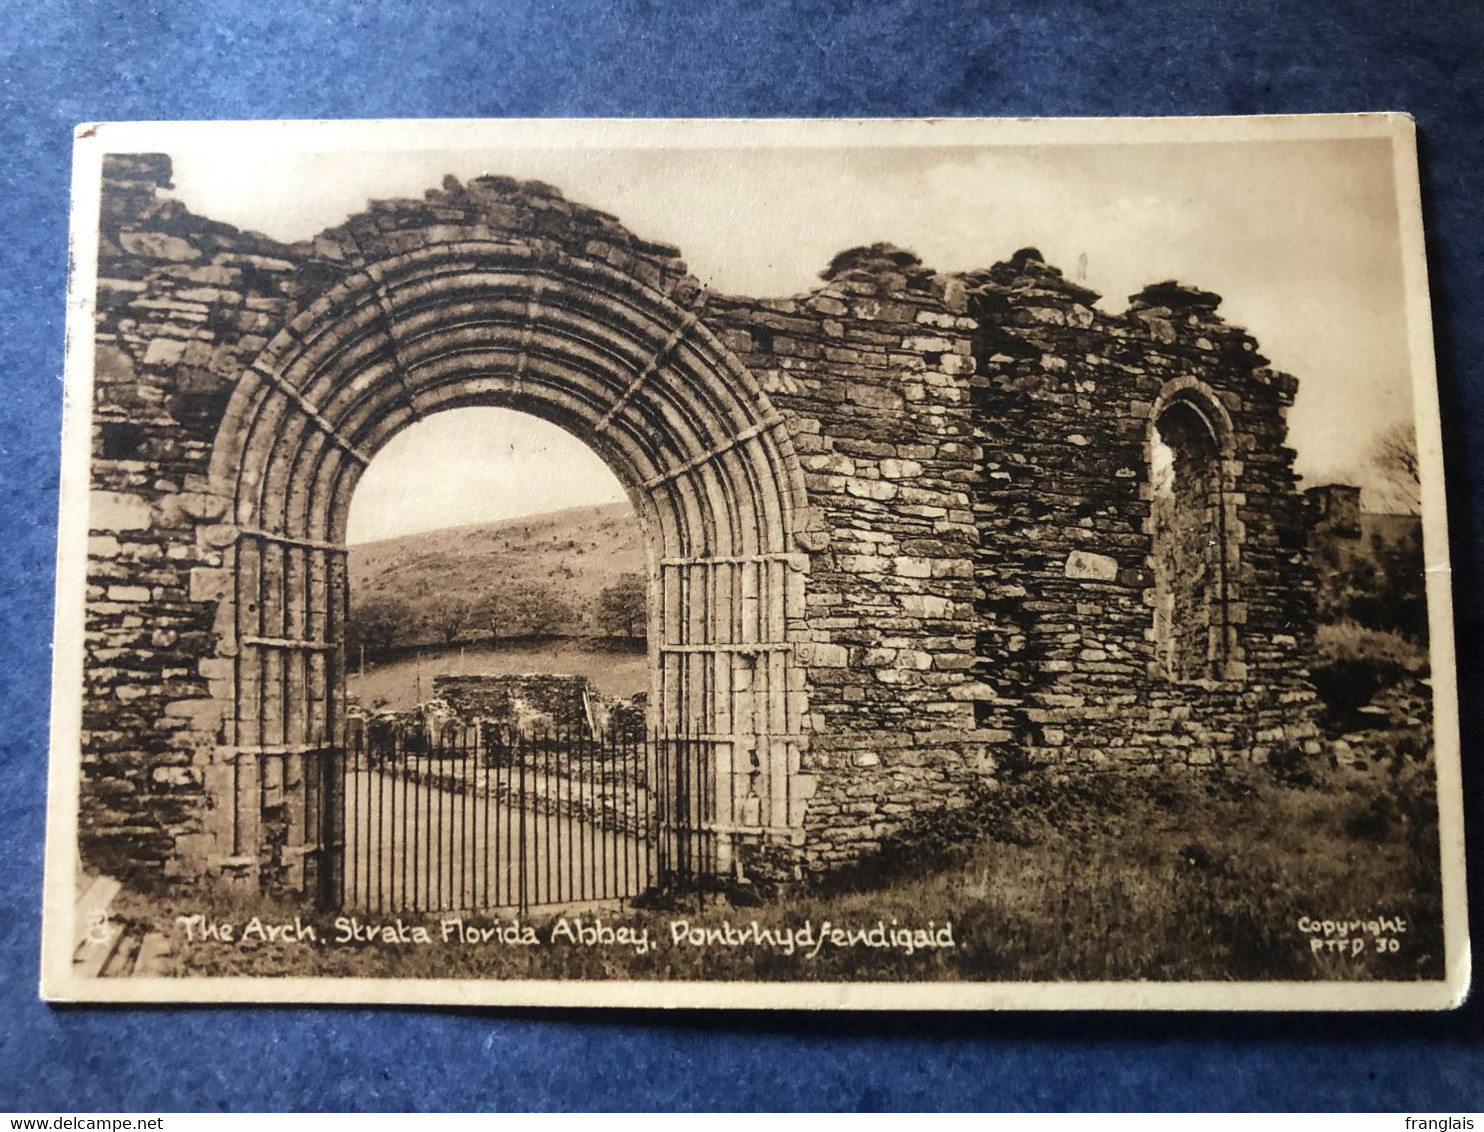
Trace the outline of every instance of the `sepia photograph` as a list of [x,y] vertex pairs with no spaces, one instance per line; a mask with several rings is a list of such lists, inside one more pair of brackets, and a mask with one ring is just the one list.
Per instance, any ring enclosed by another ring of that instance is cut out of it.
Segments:
[[110,123],[76,136],[42,986],[51,1001],[269,1001],[882,1009],[1445,1009],[1461,1002],[1469,981],[1457,703],[1441,446],[1413,122],[1399,114],[1196,119]]

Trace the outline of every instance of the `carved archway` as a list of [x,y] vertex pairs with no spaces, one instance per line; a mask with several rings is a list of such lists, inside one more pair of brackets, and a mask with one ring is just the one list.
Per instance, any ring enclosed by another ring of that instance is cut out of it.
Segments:
[[[722,834],[763,835],[798,829],[803,815],[790,790],[805,713],[803,676],[792,655],[808,560],[794,543],[806,503],[801,474],[780,418],[755,380],[697,316],[633,277],[590,259],[487,240],[444,240],[364,265],[291,319],[243,374],[219,430],[212,461],[213,490],[232,500],[229,592],[219,656],[232,664],[234,697],[228,717],[227,753],[233,759],[231,845],[219,847],[245,867],[261,856],[261,822],[275,799],[297,788],[295,757],[335,745],[344,719],[345,526],[352,492],[369,459],[398,431],[434,412],[473,405],[519,409],[561,425],[596,449],[627,488],[645,529],[651,571],[650,650],[655,723],[706,737],[713,746],[718,791],[715,821]],[[292,884],[323,838],[310,819],[290,819],[282,839]],[[285,781],[260,781],[257,767],[277,766]]]

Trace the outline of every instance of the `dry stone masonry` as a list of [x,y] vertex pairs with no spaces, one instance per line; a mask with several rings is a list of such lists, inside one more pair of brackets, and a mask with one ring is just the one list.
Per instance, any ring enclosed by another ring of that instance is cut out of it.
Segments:
[[302,754],[333,744],[343,723],[344,515],[359,471],[391,435],[432,411],[485,403],[542,414],[590,442],[628,486],[654,552],[650,626],[653,722],[696,729],[714,742],[726,868],[745,868],[756,846],[778,847],[812,870],[859,856],[921,811],[955,801],[970,783],[1006,770],[1197,766],[1318,748],[1306,670],[1315,624],[1304,514],[1284,425],[1297,381],[1269,368],[1251,337],[1220,319],[1218,296],[1171,282],[1149,286],[1116,314],[1028,248],[983,271],[942,275],[890,244],[842,251],[809,294],[765,301],[706,292],[672,249],[645,241],[542,183],[451,179],[419,200],[384,201],[310,241],[289,246],[194,215],[169,197],[169,158],[135,154],[107,160],[98,294],[84,718],[83,853],[94,868],[140,877],[218,875],[306,884],[320,846],[313,824],[292,817]]

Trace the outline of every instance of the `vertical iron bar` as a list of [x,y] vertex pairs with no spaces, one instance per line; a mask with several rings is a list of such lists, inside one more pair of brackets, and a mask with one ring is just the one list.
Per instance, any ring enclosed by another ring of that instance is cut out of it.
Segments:
[[644,852],[647,881],[653,887],[657,881],[659,866],[656,837],[659,813],[658,793],[656,787],[658,772],[658,755],[657,732],[650,730],[646,720],[643,742],[643,752],[646,795]]
[[687,723],[688,732],[685,753],[686,795],[685,825],[687,842],[687,866],[693,890],[698,896],[699,873],[698,862],[699,841],[696,818],[697,814],[696,764],[694,732],[690,730],[690,719]]
[[677,760],[677,780],[679,797],[676,828],[677,844],[677,858],[679,862],[684,891],[689,892],[692,876],[692,840],[690,836],[691,817],[690,762],[688,723],[688,719],[681,721],[681,735],[678,741]]
[[[256,741],[260,744],[267,744],[266,717],[268,651],[267,647],[255,647],[257,670]],[[256,543],[257,552],[256,585],[256,632],[259,637],[267,636],[265,614],[265,581],[266,541],[259,539]],[[255,806],[251,827],[256,833],[255,843],[248,847],[255,860],[261,862],[264,767],[262,757],[257,758],[257,796],[249,801]]]
[[604,857],[603,853],[604,835],[602,816],[602,800],[601,767],[594,751],[590,747],[585,751],[586,760],[591,769],[591,773],[594,784],[589,813],[594,835],[593,841],[594,853],[593,891],[595,899],[602,899],[605,894]]
[[356,907],[358,894],[357,871],[359,866],[360,848],[359,780],[356,769],[360,760],[360,747],[366,741],[364,734],[357,734],[347,754],[346,760],[344,792],[346,796],[346,821],[345,825],[346,863],[344,882],[346,903],[352,907]]
[[[490,863],[488,856],[490,844],[490,775],[489,750],[484,729],[485,725],[480,723],[476,735],[476,779],[484,772],[480,785],[481,796],[478,804],[483,816],[484,838],[480,845],[480,861],[483,873],[480,904],[481,908],[489,908],[489,885]],[[476,818],[476,834],[478,822]]]
[[599,891],[602,899],[611,898],[613,888],[610,872],[612,849],[607,816],[607,805],[610,800],[604,773],[603,751],[600,739],[588,738],[589,753],[595,766],[599,784],[599,793],[594,805],[599,844],[599,854],[602,862],[599,880]]
[[422,792],[410,754],[404,746],[401,753],[411,792],[412,826],[412,836],[409,848],[411,856],[410,867],[412,881],[411,904],[412,910],[420,910],[423,891],[421,871],[425,835],[422,824],[421,804]]
[[448,844],[450,821],[447,812],[447,791],[444,786],[444,751],[440,743],[435,742],[432,736],[428,733],[425,744],[428,750],[429,772],[436,791],[438,811],[437,823],[438,831],[438,854],[436,884],[436,909],[441,910],[447,907],[447,897],[445,893],[445,875],[451,862],[451,848]]
[[626,896],[630,897],[634,895],[630,878],[631,834],[636,833],[638,806],[634,805],[634,818],[629,818],[630,795],[632,791],[629,759],[625,749],[627,745],[621,736],[615,735],[620,761],[621,793],[624,809],[622,817],[622,825],[625,831],[625,839],[622,846],[623,866],[623,888]]
[[592,779],[592,752],[583,745],[579,736],[576,752],[575,780],[578,786],[575,812],[581,837],[577,868],[582,881],[580,896],[588,901],[597,897],[599,890],[599,880],[592,866],[594,843],[602,835],[595,819],[597,798]]
[[418,766],[420,779],[419,792],[424,810],[423,853],[423,867],[424,877],[422,899],[422,910],[434,908],[434,861],[438,851],[438,836],[435,825],[433,809],[435,798],[431,773],[431,760],[423,760],[415,750],[411,750],[412,757],[419,760]]
[[537,843],[541,850],[541,859],[544,884],[545,902],[549,904],[553,901],[552,884],[552,825],[550,808],[552,780],[552,763],[553,751],[559,749],[562,744],[562,731],[558,724],[543,753],[543,764],[544,773],[542,779],[540,807],[537,815],[544,825]]
[[714,835],[711,828],[711,810],[713,794],[711,773],[713,769],[709,755],[710,748],[708,740],[702,739],[698,746],[700,790],[698,801],[698,820],[702,852],[700,875],[701,898],[703,903],[706,895],[706,884],[713,870]]
[[567,807],[563,810],[563,783],[571,774],[572,750],[568,747],[558,751],[557,770],[554,782],[557,829],[556,834],[556,857],[557,899],[570,901],[572,894],[570,868],[563,868],[563,841],[570,851],[571,837],[570,821],[571,801],[570,782],[565,790]]
[[361,764],[365,761],[364,747],[369,741],[369,737],[364,737],[356,752],[353,769],[354,824],[353,834],[354,855],[352,882],[354,903],[358,910],[362,902],[362,890],[361,875],[363,852],[362,846],[363,830],[365,823],[364,807],[361,800],[362,786]]
[[453,781],[453,771],[448,770],[448,764],[452,763],[458,749],[451,742],[446,749],[440,736],[438,742],[438,780],[447,784],[439,793],[439,807],[447,803],[448,816],[438,819],[447,826],[448,844],[448,854],[447,863],[438,876],[439,884],[444,880],[444,872],[448,873],[448,890],[438,890],[442,899],[438,903],[439,908],[450,908],[454,898],[454,867],[458,859],[454,855],[454,833],[458,827],[454,811],[457,801],[449,787]]
[[485,723],[479,723],[476,735],[476,761],[475,774],[480,786],[480,796],[477,804],[482,813],[483,839],[479,842],[481,877],[479,902],[481,909],[488,909],[490,905],[490,888],[489,884],[491,867],[490,851],[491,847],[491,810],[490,805],[491,777],[490,748]]
[[474,776],[476,753],[469,725],[464,725],[464,775],[463,779],[464,799],[464,841],[462,849],[465,873],[464,885],[460,892],[464,910],[473,911],[477,905],[475,894],[477,890],[477,814]]
[[401,820],[400,903],[403,910],[417,911],[419,888],[417,870],[417,849],[421,833],[417,801],[416,771],[404,746],[397,746],[393,748],[394,765],[401,782]]
[[631,895],[628,889],[628,822],[627,818],[628,806],[627,776],[620,737],[610,730],[604,737],[613,760],[613,775],[615,799],[615,852],[614,883],[621,900],[625,900]]
[[456,901],[459,908],[467,908],[473,901],[466,901],[465,891],[468,879],[469,853],[468,805],[470,794],[468,779],[468,736],[467,727],[461,725],[459,737],[460,756],[459,780],[459,832],[458,855],[459,877]]
[[571,886],[574,899],[585,900],[590,899],[590,880],[587,867],[588,846],[591,834],[588,818],[590,803],[587,792],[585,753],[575,748],[569,763],[572,785],[571,809],[576,843],[575,850],[575,862],[569,868],[572,882]]
[[477,904],[475,897],[477,882],[477,860],[475,854],[477,846],[477,815],[474,776],[475,752],[470,728],[466,724],[463,728],[464,734],[464,775],[462,784],[464,791],[464,840],[462,849],[465,877],[461,893],[462,907],[468,911],[473,911]]
[[687,732],[683,754],[685,781],[685,807],[682,819],[686,838],[685,851],[686,866],[692,886],[696,883],[696,858],[697,840],[695,828],[695,815],[696,807],[694,739],[690,718],[686,722]]
[[662,732],[656,735],[655,750],[656,773],[655,790],[656,820],[655,854],[658,876],[663,884],[668,884],[669,865],[667,823],[671,785],[669,781],[667,752],[668,748],[667,737]]
[[605,896],[612,897],[620,894],[618,853],[620,849],[619,836],[616,826],[617,807],[622,801],[621,794],[616,797],[618,781],[616,770],[611,761],[611,748],[606,747],[603,736],[598,736],[596,744],[597,758],[604,791],[604,805],[601,811],[605,840]]
[[[378,911],[384,910],[383,887],[385,829],[384,825],[385,783],[379,768],[374,773],[374,779],[369,780],[376,788],[376,799],[374,812],[369,828],[374,830],[375,839],[376,881],[376,904]],[[385,762],[384,755],[381,762]]]
[[[519,767],[518,830],[518,870],[517,875],[518,895],[517,904],[520,912],[523,916],[527,910],[526,855],[526,778],[525,752],[522,748]],[[521,744],[523,749],[526,741],[522,735]]]
[[500,870],[497,876],[497,904],[516,905],[510,886],[511,855],[510,832],[515,816],[509,806],[514,793],[513,780],[517,741],[513,732],[506,730],[504,734],[502,753],[503,769],[497,768],[497,773],[503,774],[503,792],[498,796],[502,799],[497,811],[497,819],[500,824]]
[[601,890],[600,853],[602,833],[599,817],[600,797],[595,761],[589,757],[584,760],[588,789],[584,801],[585,827],[589,832],[588,858],[584,863],[589,874],[591,898],[597,898]]
[[346,819],[350,811],[350,800],[348,796],[351,780],[350,765],[353,759],[350,737],[347,733],[345,746],[339,753],[339,778],[338,783],[340,814],[338,837],[338,851],[340,858],[338,874],[338,906],[342,910],[346,907],[349,895],[348,877],[351,859],[350,832]]
[[546,765],[552,740],[552,732],[544,727],[533,752],[532,771],[530,780],[532,809],[530,820],[532,824],[532,845],[529,859],[532,870],[532,903],[538,906],[546,902],[543,896],[546,880],[546,855],[543,851],[544,838],[547,832],[544,820],[544,796],[546,781]]
[[519,774],[519,761],[522,757],[523,736],[513,731],[510,734],[510,760],[506,767],[505,814],[505,878],[507,902],[519,908],[520,902],[518,889],[520,874],[519,845],[514,839],[520,827],[520,819],[518,811],[512,807],[519,803],[517,779]]
[[405,877],[406,873],[406,779],[400,753],[394,750],[390,753],[391,795],[392,799],[391,832],[392,847],[390,853],[392,872],[391,885],[393,893],[393,908],[398,911],[405,911],[407,906]]
[[[496,904],[509,905],[515,902],[510,898],[509,883],[510,850],[509,837],[512,815],[509,809],[509,802],[512,794],[511,779],[515,747],[515,738],[507,729],[503,734],[500,760],[496,766],[496,780],[497,798],[496,818],[498,826],[499,867],[496,876]],[[503,772],[503,794],[500,793],[500,778]],[[504,887],[502,896],[502,882]]]

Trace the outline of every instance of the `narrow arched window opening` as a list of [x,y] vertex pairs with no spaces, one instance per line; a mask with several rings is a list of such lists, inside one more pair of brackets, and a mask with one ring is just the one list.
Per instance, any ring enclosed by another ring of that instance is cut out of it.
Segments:
[[1169,403],[1155,418],[1150,449],[1152,501],[1155,651],[1159,671],[1173,681],[1215,680],[1223,677],[1229,656],[1228,540],[1220,442],[1211,422],[1198,406],[1184,400]]

